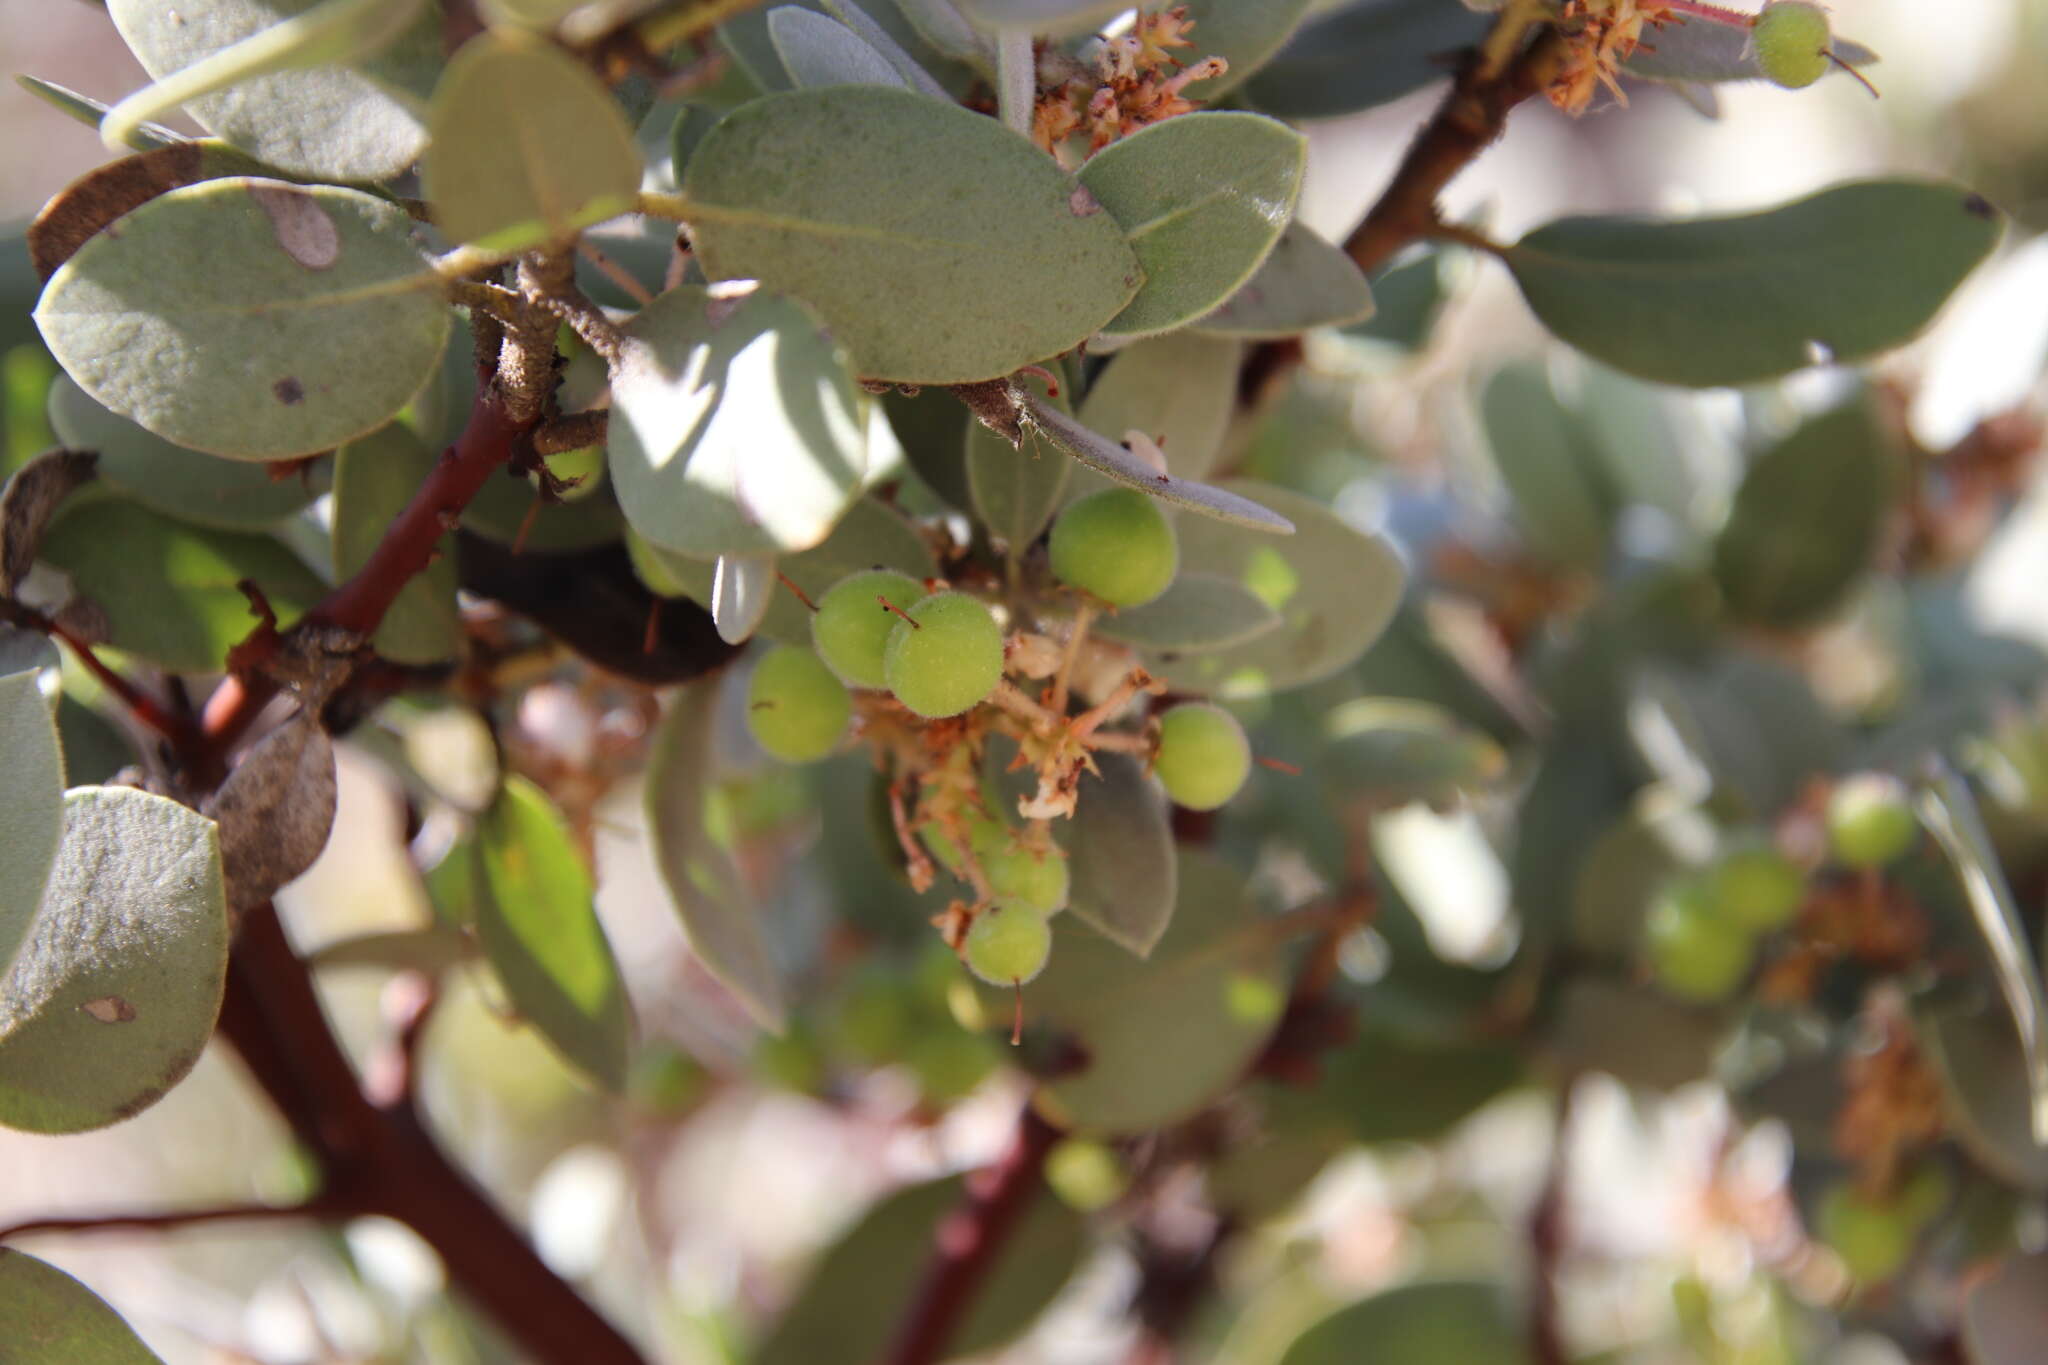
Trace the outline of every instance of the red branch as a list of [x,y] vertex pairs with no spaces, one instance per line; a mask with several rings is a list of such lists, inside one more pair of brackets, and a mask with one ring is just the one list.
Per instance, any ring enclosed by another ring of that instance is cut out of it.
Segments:
[[965,1201],[940,1222],[935,1235],[935,1250],[895,1341],[885,1358],[887,1365],[930,1365],[944,1358],[948,1344],[982,1286],[996,1258],[1041,1189],[1044,1160],[1061,1134],[1026,1104],[1011,1146],[998,1162],[970,1179]]

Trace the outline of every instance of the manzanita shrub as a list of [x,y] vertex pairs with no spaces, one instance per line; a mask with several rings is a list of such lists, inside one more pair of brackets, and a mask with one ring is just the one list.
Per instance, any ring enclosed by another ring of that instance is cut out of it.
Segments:
[[[1126,1267],[1084,1296],[1136,1362],[1813,1362],[1872,1332],[1915,1360],[2038,1361],[2040,1195],[2048,1189],[2048,1008],[2037,963],[2048,816],[2041,656],[1969,626],[1957,583],[2025,478],[2041,425],[2020,410],[1939,451],[1912,442],[1899,397],[1856,368],[1914,338],[2002,238],[2002,214],[1969,186],[1900,175],[1833,185],[1737,216],[1561,218],[1507,242],[1440,214],[1438,194],[1528,100],[1617,119],[1654,82],[1709,110],[1725,81],[1803,88],[1876,61],[1805,0],[1742,11],[1686,0],[1189,0],[1127,12],[1118,0],[105,0],[108,17],[154,83],[111,106],[25,76],[115,155],[51,201],[25,233],[52,380],[10,359],[0,574],[0,1125],[51,1135],[103,1128],[154,1105],[221,1036],[292,1130],[309,1171],[302,1202],[195,1216],[404,1221],[436,1251],[468,1316],[392,1328],[387,1358],[613,1365],[685,1351],[651,1248],[641,1294],[593,1283],[593,1310],[444,1152],[414,1099],[439,994],[477,989],[581,1080],[573,1105],[603,1143],[683,1134],[727,1092],[776,1085],[849,1110],[894,1076],[894,1124],[1007,1106],[1011,1136],[989,1165],[887,1194],[809,1268],[674,1359],[902,1365],[987,1353],[1023,1336],[1091,1256]],[[1571,1115],[1599,1073],[1644,1098],[1706,1081],[1778,1163],[1710,1159],[1711,1258],[1645,1267],[1659,1310],[1619,1331],[1568,1297],[1597,1252],[1574,1238]],[[1352,1302],[1283,1257],[1279,1217],[1347,1151],[1448,1141],[1480,1109],[1534,1102],[1555,1112],[1550,1177],[1475,1244],[1476,1207],[1411,1200],[1415,1270]],[[1407,386],[1458,277],[1504,268],[1558,349],[1474,380],[1452,490],[1364,472],[1355,395]],[[335,821],[339,742],[404,791],[411,863],[432,922],[305,949],[285,937],[273,898],[321,854]],[[1450,86],[1368,215],[1340,244],[1297,220],[1309,121],[1382,105],[1447,74]],[[106,1304],[51,1264],[0,1249],[0,1358],[19,1365],[155,1360]],[[647,974],[599,920],[597,833],[624,824],[680,920],[693,969]],[[385,983],[384,1039],[359,1067],[339,1049],[314,984],[368,971]],[[1458,899],[1498,902],[1485,943],[1451,945]]]

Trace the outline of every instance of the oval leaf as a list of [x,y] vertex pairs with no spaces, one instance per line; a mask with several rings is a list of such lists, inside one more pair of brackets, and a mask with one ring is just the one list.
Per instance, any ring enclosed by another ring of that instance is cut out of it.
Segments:
[[1229,67],[1223,75],[1188,85],[1184,89],[1188,98],[1199,101],[1211,101],[1249,80],[1267,60],[1280,50],[1313,6],[1315,0],[1189,0],[1185,7],[1193,30],[1194,49],[1201,57],[1222,57]]
[[1105,753],[1096,756],[1098,775],[1084,778],[1080,794],[1087,812],[1086,818],[1055,826],[1068,850],[1072,913],[1126,951],[1141,958],[1151,955],[1172,922],[1177,892],[1177,872],[1169,811],[1164,798],[1131,757]]
[[[436,465],[436,456],[406,427],[393,423],[342,448],[336,455],[332,507],[334,573],[343,581],[369,561],[385,534]],[[376,630],[373,646],[382,657],[402,664],[429,664],[456,657],[463,639],[458,601],[456,564],[452,554],[442,553],[403,586]]]
[[1479,42],[1493,20],[1489,14],[1440,0],[1354,0],[1301,26],[1278,53],[1265,63],[1241,93],[1255,106],[1286,119],[1311,119],[1336,117],[1384,104],[1451,73],[1454,65],[1446,57]]
[[1290,223],[1256,274],[1217,308],[1192,324],[1197,332],[1254,339],[1289,337],[1317,327],[1354,325],[1369,319],[1374,313],[1373,293],[1363,273],[1347,254],[1299,222]]
[[1470,1361],[1498,1365],[1523,1365],[1531,1359],[1521,1332],[1496,1286],[1479,1282],[1442,1281],[1410,1284],[1393,1289],[1331,1314],[1297,1338],[1281,1358],[1281,1365],[1416,1365]]
[[[422,6],[411,26],[379,51],[346,62],[273,70],[187,102],[186,108],[205,128],[271,165],[319,179],[374,181],[398,174],[415,162],[426,139],[425,105],[441,63],[441,25],[436,6]],[[156,0],[109,0],[108,9],[124,41],[153,78],[162,80],[309,11],[322,0],[183,0],[173,7]]]
[[1234,580],[1207,573],[1181,573],[1161,596],[1139,607],[1123,609],[1095,621],[1091,633],[1144,649],[1192,652],[1225,648],[1245,643],[1280,627],[1283,619],[1267,603]]
[[1489,737],[1460,725],[1450,712],[1429,703],[1391,698],[1356,698],[1329,711],[1324,721],[1323,771],[1338,795],[1389,807],[1418,800],[1440,802],[1460,791],[1478,788],[1505,775],[1506,755]]
[[628,211],[642,183],[641,160],[622,109],[589,68],[551,44],[509,32],[487,32],[465,44],[450,63],[434,94],[430,141],[421,164],[422,188],[435,210],[435,222],[450,239],[504,252],[569,237],[575,230]]
[[1355,530],[1314,499],[1276,487],[1236,479],[1227,485],[1285,513],[1297,530],[1285,539],[1253,534],[1215,520],[1183,519],[1177,524],[1183,570],[1227,577],[1262,599],[1282,617],[1283,627],[1237,647],[1185,658],[1160,653],[1148,657],[1152,667],[1177,687],[1228,697],[1254,697],[1320,680],[1354,663],[1386,627],[1400,601],[1406,575],[1399,557],[1382,539]]
[[1292,217],[1305,166],[1306,144],[1301,135],[1271,119],[1243,112],[1186,114],[1145,128],[1097,152],[1078,172],[1078,178],[1125,231],[1145,273],[1145,285],[1104,330],[1119,334],[1147,334],[1176,328],[1218,307],[1253,276]]
[[1487,383],[1481,397],[1481,414],[1494,464],[1513,501],[1516,523],[1532,549],[1557,564],[1596,573],[1605,562],[1612,523],[1619,510],[1598,450],[1584,424],[1558,401],[1542,368],[1530,363],[1505,367]]
[[1295,526],[1285,517],[1252,500],[1223,488],[1164,474],[1129,450],[1061,412],[1058,408],[1034,397],[1029,402],[1029,420],[1036,428],[1079,461],[1112,480],[1140,489],[1161,501],[1202,513],[1206,518],[1269,534],[1290,535]]
[[110,1124],[145,1109],[188,1072],[213,1032],[225,981],[229,922],[214,822],[179,804],[133,789],[88,787],[66,795],[64,836],[32,928],[0,989],[0,1123],[43,1133],[77,1132]]
[[8,962],[29,932],[62,837],[65,769],[52,707],[43,694],[37,669],[0,675],[0,755],[4,755],[8,777],[0,787],[0,963]]
[[475,929],[484,952],[503,983],[514,1010],[535,1025],[565,1059],[608,1090],[620,1090],[625,1083],[630,1024],[628,1005],[617,963],[595,911],[592,879],[561,815],[538,786],[511,776],[478,821],[476,834]]
[[952,383],[990,379],[1067,350],[1098,330],[1132,297],[1142,273],[1116,222],[1028,141],[986,118],[903,90],[829,86],[750,101],[718,124],[690,158],[683,191],[699,257],[712,279],[757,278],[816,306],[864,376],[908,382]]
[[1047,1107],[1078,1130],[1114,1134],[1143,1132],[1177,1121],[1206,1106],[1236,1083],[1276,1026],[1287,989],[1279,944],[1252,909],[1246,886],[1235,870],[1208,853],[1184,849],[1179,858],[1177,902],[1171,925],[1148,959],[1140,960],[1113,942],[1057,921],[1050,965],[1024,992],[1027,1019],[1075,1039],[1089,1059],[1084,1070],[1049,1083]]
[[284,624],[290,623],[325,595],[325,586],[283,544],[266,537],[213,531],[182,525],[120,498],[100,498],[73,508],[52,528],[42,547],[42,560],[68,574],[76,591],[105,611],[110,643],[177,673],[220,670],[230,648],[248,635],[255,623],[238,583],[245,578],[258,584]]
[[614,382],[607,458],[621,507],[635,530],[660,547],[702,559],[732,553],[795,553],[819,544],[858,495],[868,472],[866,410],[836,345],[804,307],[791,299],[729,287],[670,290],[636,317],[628,329],[631,343]]
[[291,721],[277,728],[252,748],[204,806],[204,813],[217,823],[223,870],[231,909],[240,915],[258,906],[311,867],[326,845],[334,822],[337,800],[337,778],[332,743],[316,711],[302,710]]
[[1772,210],[1743,216],[1677,221],[1617,218],[1570,218],[1539,228],[1502,254],[1530,306],[1554,334],[1618,369],[1655,381],[1698,387],[1752,383],[1788,374],[1822,360],[1854,362],[1899,345],[1915,336],[1998,241],[2003,216],[1981,197],[1953,185],[1893,179],[1846,184]]
[[58,361],[95,400],[179,445],[235,458],[276,460],[325,450],[380,426],[409,402],[437,368],[452,317],[435,278],[412,243],[407,216],[391,204],[358,191],[232,177],[193,185],[158,197],[123,217],[118,235],[102,233],[86,243],[49,281],[34,316]]
[[710,778],[711,742],[720,684],[716,678],[682,689],[657,731],[649,752],[644,798],[648,829],[658,870],[698,957],[764,1027],[780,1030],[785,1015],[784,988],[757,918],[757,908],[728,852],[710,837],[705,824],[705,800]]
[[83,1284],[53,1266],[16,1250],[0,1247],[0,1340],[7,1341],[9,1365],[162,1365],[161,1359],[148,1349],[113,1309]]
[[1879,545],[1897,481],[1897,457],[1868,403],[1858,401],[1812,419],[1758,459],[1742,481],[1727,521],[1714,544],[1714,576],[1730,612],[1740,620],[1776,628],[1810,625],[1837,607],[1869,568]]
[[[1027,426],[1017,447],[977,420],[968,425],[965,456],[972,509],[977,518],[1004,547],[1009,558],[1020,558],[1050,522],[1075,467],[1064,451]],[[1045,380],[1030,375],[1021,382],[1033,386],[1036,398],[1064,412],[1068,410],[1065,398],[1044,399]]]
[[[1198,480],[1207,477],[1219,459],[1236,398],[1236,378],[1245,350],[1237,341],[1204,336],[1190,330],[1137,342],[1119,351],[1089,389],[1080,414],[1081,422],[1092,430],[1120,438],[1133,429],[1151,438],[1166,457],[1169,470],[1179,477]],[[1070,493],[1086,492],[1103,485],[1091,476]]]
[[319,485],[301,474],[278,479],[267,465],[221,458],[175,445],[103,407],[66,375],[60,373],[50,387],[47,419],[65,445],[98,453],[100,478],[146,506],[181,521],[230,530],[255,530],[270,527],[302,509],[318,495]]
[[798,6],[786,5],[770,10],[767,17],[769,35],[774,48],[796,88],[837,84],[872,84],[905,88],[909,84],[881,53],[835,19]]

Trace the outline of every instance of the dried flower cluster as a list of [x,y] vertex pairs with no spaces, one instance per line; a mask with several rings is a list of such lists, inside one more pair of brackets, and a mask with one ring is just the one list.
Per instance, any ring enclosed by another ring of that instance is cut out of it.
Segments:
[[1678,18],[1664,0],[1566,0],[1561,12],[1571,56],[1546,92],[1554,106],[1574,116],[1583,113],[1600,87],[1605,86],[1622,105],[1628,101],[1616,78],[1620,67],[1641,45],[1645,27],[1657,28]]
[[1188,34],[1195,26],[1182,5],[1154,13],[1139,12],[1129,32],[1101,40],[1089,61],[1073,60],[1051,49],[1041,55],[1041,91],[1035,109],[1033,136],[1038,145],[1056,155],[1063,144],[1085,133],[1090,153],[1144,127],[1194,110],[1198,104],[1182,95],[1189,84],[1223,75],[1229,66],[1222,58],[1212,56],[1186,66],[1172,51],[1193,46]]

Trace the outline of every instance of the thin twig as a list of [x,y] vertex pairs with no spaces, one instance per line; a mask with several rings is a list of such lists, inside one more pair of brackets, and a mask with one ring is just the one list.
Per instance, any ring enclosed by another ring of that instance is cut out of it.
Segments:
[[293,1205],[248,1204],[206,1207],[197,1209],[60,1216],[29,1220],[0,1229],[0,1243],[38,1234],[86,1234],[127,1231],[166,1231],[225,1222],[297,1221],[331,1219],[358,1213],[320,1195]]

